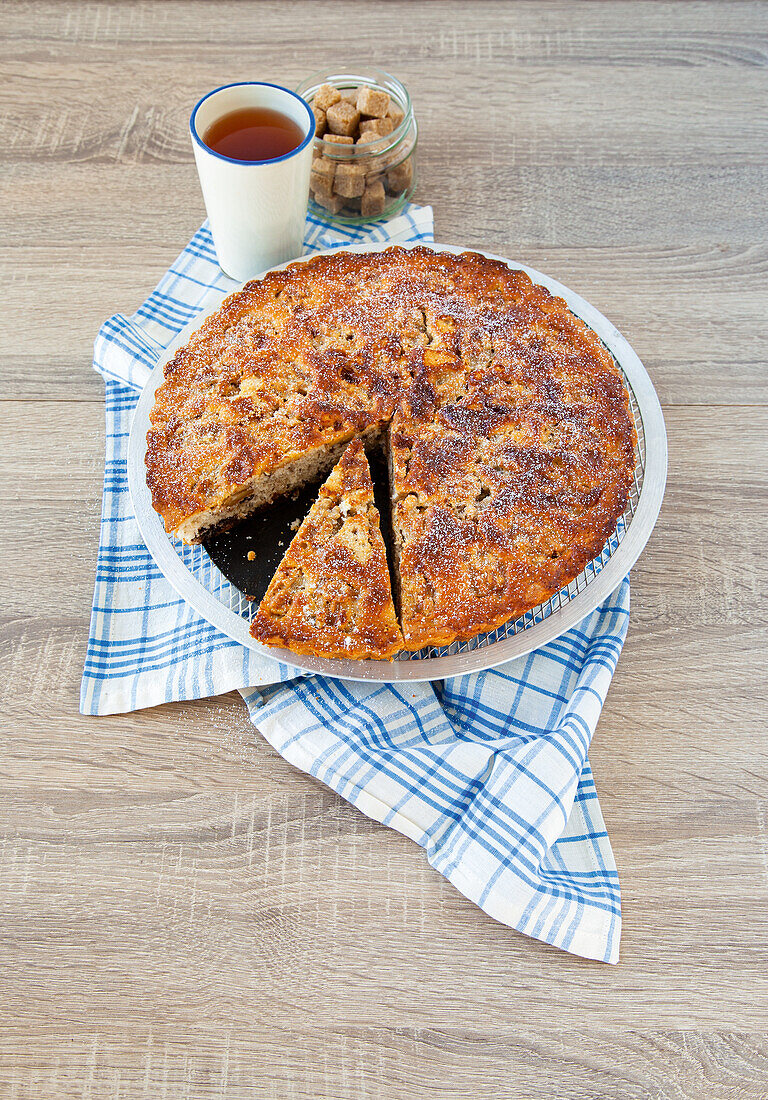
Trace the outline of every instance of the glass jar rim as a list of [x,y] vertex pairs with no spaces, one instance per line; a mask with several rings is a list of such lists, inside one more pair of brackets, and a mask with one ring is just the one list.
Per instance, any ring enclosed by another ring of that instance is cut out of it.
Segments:
[[[322,84],[328,83],[334,86],[369,86],[384,91],[396,98],[404,117],[391,134],[382,136],[379,140],[360,146],[334,142],[326,142],[321,136],[314,139],[321,144],[322,155],[334,159],[374,158],[390,152],[413,131],[413,142],[408,154],[416,147],[418,131],[410,95],[405,85],[396,77],[384,70],[370,67],[362,72],[339,72],[330,69],[318,70],[302,80],[294,90],[312,106],[307,93],[314,95]],[[367,149],[366,145],[373,145],[375,149]]]

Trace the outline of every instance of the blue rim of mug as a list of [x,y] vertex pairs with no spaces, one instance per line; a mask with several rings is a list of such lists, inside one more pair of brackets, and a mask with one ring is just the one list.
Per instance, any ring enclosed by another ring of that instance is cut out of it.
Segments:
[[[252,165],[274,164],[287,159],[296,155],[304,149],[308,143],[314,140],[316,127],[314,114],[305,100],[295,92],[288,88],[268,82],[252,81],[241,81],[218,87],[205,94],[196,104],[191,113],[189,121],[190,132],[193,139],[206,153],[233,164]],[[251,86],[271,88],[285,93],[300,102],[307,112],[309,119],[309,130],[303,141],[294,149],[278,157],[256,160],[241,160],[219,153],[207,146],[198,132],[195,121],[198,110],[207,99],[216,94],[230,88]]]

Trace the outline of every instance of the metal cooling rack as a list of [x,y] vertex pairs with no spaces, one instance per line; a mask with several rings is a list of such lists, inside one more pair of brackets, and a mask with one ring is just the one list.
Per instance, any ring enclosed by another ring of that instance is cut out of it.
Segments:
[[[157,565],[176,590],[206,619],[240,644],[305,671],[346,678],[389,682],[428,680],[465,674],[494,666],[535,649],[562,634],[606,599],[635,563],[653,529],[663,498],[667,463],[666,435],[661,409],[653,386],[637,355],[615,327],[594,308],[563,285],[534,270],[488,253],[484,254],[526,271],[533,280],[566,300],[569,308],[597,333],[617,363],[626,383],[637,433],[636,470],[626,510],[600,553],[578,576],[546,602],[489,633],[444,647],[431,647],[412,653],[403,651],[393,662],[298,657],[290,652],[262,647],[249,636],[249,622],[258,605],[248,599],[218,570],[202,546],[185,546],[167,536],[146,487],[144,458],[150,410],[167,361],[219,304],[220,299],[181,332],[153,373],[140,398],[131,430],[128,466],[129,485],[139,528]],[[378,247],[357,246],[350,250],[362,252],[382,251],[393,242]],[[462,248],[434,245],[434,251],[462,252]]]

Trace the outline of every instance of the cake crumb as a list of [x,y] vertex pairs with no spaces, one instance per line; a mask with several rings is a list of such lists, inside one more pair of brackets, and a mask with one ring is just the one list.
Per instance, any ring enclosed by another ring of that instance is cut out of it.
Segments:
[[249,551],[248,550],[247,559],[249,561],[254,561],[256,556],[255,552],[253,550]]

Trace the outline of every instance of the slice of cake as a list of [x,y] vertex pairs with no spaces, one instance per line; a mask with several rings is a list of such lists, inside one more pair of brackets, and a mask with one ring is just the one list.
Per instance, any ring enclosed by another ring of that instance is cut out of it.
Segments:
[[251,635],[263,644],[285,648],[302,655],[379,659],[390,658],[404,646],[393,603],[386,553],[368,464],[362,440],[357,438],[348,447],[321,489],[318,498],[291,543],[266,592],[251,626]]

